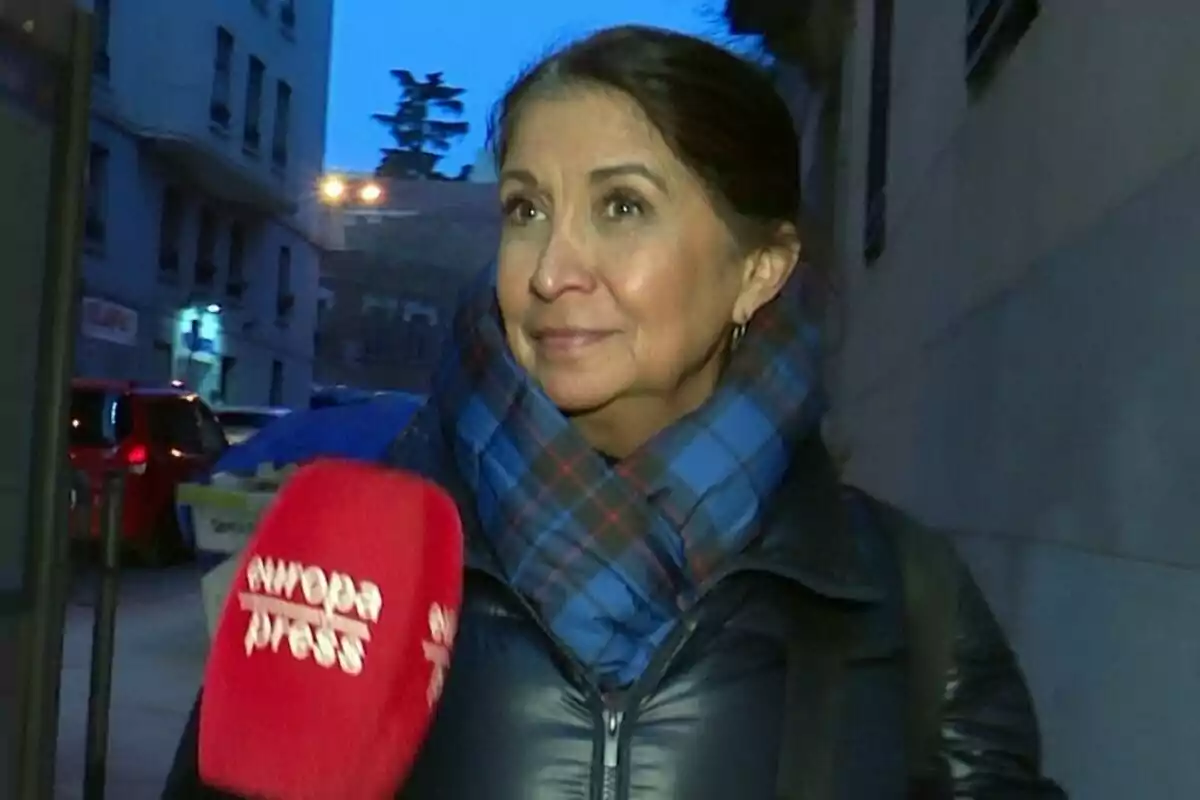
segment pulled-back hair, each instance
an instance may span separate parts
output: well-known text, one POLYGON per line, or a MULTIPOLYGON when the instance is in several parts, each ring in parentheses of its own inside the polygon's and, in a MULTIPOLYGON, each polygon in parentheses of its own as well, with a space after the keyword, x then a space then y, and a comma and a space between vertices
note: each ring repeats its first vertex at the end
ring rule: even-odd
POLYGON ((546 93, 585 85, 617 91, 632 99, 679 159, 702 180, 717 210, 728 219, 734 233, 747 244, 763 244, 779 232, 781 224, 797 222, 801 204, 797 138, 791 113, 762 68, 710 42, 680 33, 650 27, 624 26, 599 31, 548 56, 521 75, 497 105, 489 130, 489 140, 496 164, 502 168, 525 102, 546 93))

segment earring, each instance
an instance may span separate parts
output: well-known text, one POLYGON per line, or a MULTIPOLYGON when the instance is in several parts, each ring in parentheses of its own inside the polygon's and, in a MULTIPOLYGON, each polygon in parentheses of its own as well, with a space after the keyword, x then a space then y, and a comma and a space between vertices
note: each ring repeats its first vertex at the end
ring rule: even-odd
POLYGON ((731 347, 735 347, 740 343, 746 332, 746 323, 735 324, 732 330, 731 339, 731 347))

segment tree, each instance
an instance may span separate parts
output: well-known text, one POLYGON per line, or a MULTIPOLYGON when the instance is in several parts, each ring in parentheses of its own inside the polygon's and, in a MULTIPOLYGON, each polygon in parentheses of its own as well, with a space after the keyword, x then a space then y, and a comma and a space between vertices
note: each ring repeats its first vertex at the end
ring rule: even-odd
POLYGON ((396 147, 382 149, 383 157, 376 171, 381 178, 452 180, 437 170, 438 163, 454 142, 469 132, 468 122, 436 118, 440 116, 459 117, 464 113, 464 105, 460 98, 465 90, 445 83, 441 72, 427 73, 424 80, 417 79, 410 71, 397 69, 390 72, 401 88, 401 96, 393 113, 372 115, 373 119, 387 128, 396 147))

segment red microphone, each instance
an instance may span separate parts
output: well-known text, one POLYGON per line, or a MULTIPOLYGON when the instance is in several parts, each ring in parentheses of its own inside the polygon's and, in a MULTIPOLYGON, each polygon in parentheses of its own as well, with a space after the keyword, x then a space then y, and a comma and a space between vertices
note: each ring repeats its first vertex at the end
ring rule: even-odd
POLYGON ((415 475, 360 462, 324 460, 303 467, 287 482, 264 514, 244 554, 224 606, 206 667, 199 719, 199 770, 204 784, 241 796, 266 800, 391 799, 403 783, 430 724, 453 647, 462 592, 463 550, 461 521, 454 501, 442 489, 415 475))

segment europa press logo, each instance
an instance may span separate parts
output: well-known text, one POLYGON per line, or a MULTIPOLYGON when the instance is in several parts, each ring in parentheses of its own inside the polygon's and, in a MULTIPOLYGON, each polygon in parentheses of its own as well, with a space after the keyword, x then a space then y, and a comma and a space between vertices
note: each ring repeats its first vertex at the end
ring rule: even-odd
POLYGON ((435 602, 430 605, 428 616, 428 634, 423 644, 423 652, 432 669, 426 696, 430 707, 436 704, 442 693, 446 672, 449 667, 450 655, 457 632, 457 617, 454 611, 435 602))
POLYGON ((247 590, 239 594, 240 608, 251 613, 244 641, 247 655, 263 650, 277 652, 286 645, 287 651, 298 660, 311 660, 325 668, 339 667, 346 675, 360 675, 365 665, 365 644, 371 640, 371 626, 378 621, 382 610, 382 595, 377 584, 339 572, 328 572, 316 566, 255 555, 246 568, 247 590))

